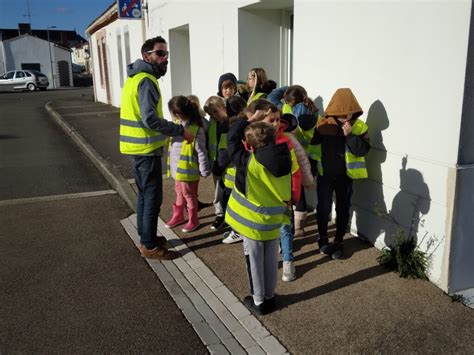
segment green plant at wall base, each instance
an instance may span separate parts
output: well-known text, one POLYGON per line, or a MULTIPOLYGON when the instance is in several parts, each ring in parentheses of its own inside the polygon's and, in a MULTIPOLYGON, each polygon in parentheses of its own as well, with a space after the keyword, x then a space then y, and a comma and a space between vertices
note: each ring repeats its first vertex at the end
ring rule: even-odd
POLYGON ((395 243, 389 248, 383 248, 378 258, 377 259, 379 263, 399 273, 400 277, 406 278, 427 279, 426 272, 428 263, 428 259, 425 253, 417 249, 415 240, 412 238, 408 238, 403 230, 399 229, 395 236, 395 243))

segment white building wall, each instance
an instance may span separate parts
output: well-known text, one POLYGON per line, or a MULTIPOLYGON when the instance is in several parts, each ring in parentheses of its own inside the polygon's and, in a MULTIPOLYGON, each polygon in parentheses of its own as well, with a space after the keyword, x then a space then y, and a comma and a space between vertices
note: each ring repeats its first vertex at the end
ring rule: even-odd
POLYGON ((310 94, 326 106, 337 87, 351 87, 365 112, 363 119, 367 119, 374 148, 368 158, 370 180, 354 185, 354 201, 355 216, 352 226, 381 248, 386 240, 385 231, 393 232, 397 229, 390 221, 394 217, 407 229, 417 229, 421 249, 431 254, 430 279, 442 288, 446 289, 457 160, 470 18, 471 1, 437 2, 433 1, 323 2, 294 1, 294 83, 303 85, 310 94), (388 218, 378 218, 376 212, 384 208, 391 212, 388 218), (402 168, 406 156, 406 169, 402 168))
POLYGON ((129 32, 129 46, 131 62, 141 57, 140 48, 144 41, 142 20, 116 20, 97 32, 91 35, 90 44, 90 49, 93 58, 92 65, 94 85, 95 87, 96 100, 102 102, 108 103, 106 85, 101 86, 99 57, 97 45, 98 33, 105 29, 106 51, 108 67, 108 75, 111 101, 110 104, 119 108, 122 88, 120 81, 120 71, 122 71, 125 81, 127 77, 126 71, 127 63, 126 58, 125 31, 129 32), (122 68, 119 64, 117 40, 117 33, 121 34, 120 39, 122 43, 122 68))
MULTIPOLYGON (((209 96, 217 94, 217 85, 219 76, 227 72, 232 72, 239 77, 238 18, 238 8, 256 1, 225 1, 204 3, 197 1, 182 2, 152 1, 149 5, 149 11, 150 25, 147 29, 147 38, 159 35, 163 36, 169 43, 169 50, 173 53, 173 43, 169 41, 169 31, 182 26, 189 25, 189 32, 191 73, 190 77, 192 92, 201 99, 201 106, 209 96)), ((169 74, 171 69, 166 76, 160 79, 160 83, 165 103, 172 97, 171 79, 169 74)), ((173 56, 171 55, 169 62, 170 70, 173 65, 173 56)), ((169 118, 168 112, 165 107, 164 114, 169 118)), ((246 72, 239 78, 246 79, 246 72)), ((181 93, 185 95, 190 93, 181 93)))

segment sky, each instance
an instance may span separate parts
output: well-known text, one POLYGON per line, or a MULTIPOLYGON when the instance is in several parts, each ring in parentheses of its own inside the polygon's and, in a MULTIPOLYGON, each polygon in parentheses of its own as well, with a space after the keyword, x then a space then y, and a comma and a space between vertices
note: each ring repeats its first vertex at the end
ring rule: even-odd
POLYGON ((85 31, 86 27, 106 10, 111 4, 115 2, 114 0, 0 0, 0 28, 18 28, 18 23, 26 22, 31 22, 32 29, 46 29, 47 26, 56 26, 56 29, 67 30, 76 30, 78 34, 86 38, 85 31), (31 21, 25 16, 28 12, 28 2, 31 21))

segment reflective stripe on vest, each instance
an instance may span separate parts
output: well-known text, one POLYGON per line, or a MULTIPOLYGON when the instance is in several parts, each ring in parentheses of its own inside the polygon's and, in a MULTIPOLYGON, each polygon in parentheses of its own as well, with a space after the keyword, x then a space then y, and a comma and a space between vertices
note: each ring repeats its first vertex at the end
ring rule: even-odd
MULTIPOLYGON (((366 164, 365 157, 360 157, 355 155, 350 152, 349 148, 346 143, 345 152, 346 172, 348 177, 352 179, 361 179, 368 178, 368 174, 366 164)), ((368 130, 368 126, 361 120, 357 119, 352 126, 352 135, 360 135, 365 134, 368 130)), ((320 175, 323 175, 323 170, 322 163, 319 159, 318 164, 318 171, 320 175)))
MULTIPOLYGON (((236 168, 231 162, 230 165, 225 168, 222 178, 224 184, 227 188, 231 189, 234 187, 236 172, 236 168)), ((218 151, 221 150, 227 150, 227 133, 223 133, 220 138, 218 146, 218 151)))
POLYGON ((283 223, 289 223, 288 209, 286 201, 291 200, 291 174, 280 177, 276 177, 269 173, 264 166, 257 161, 253 153, 251 153, 248 166, 246 172, 246 183, 247 193, 244 195, 234 187, 227 206, 225 219, 232 229, 246 237, 256 240, 270 240, 277 239, 280 234, 280 228, 283 223))
POLYGON ((217 156, 217 121, 211 119, 210 123, 208 136, 209 138, 208 150, 209 154, 209 158, 212 166, 212 164, 215 160, 217 156))
MULTIPOLYGON (((194 149, 195 145, 196 137, 199 127, 197 124, 193 124, 187 127, 192 134, 194 138, 191 144, 184 140, 182 142, 181 152, 177 167, 175 178, 176 181, 188 182, 195 181, 199 180, 200 175, 199 170, 199 162, 194 149)), ((168 155, 168 167, 170 167, 171 142, 170 145, 168 155)), ((167 174, 170 175, 170 172, 167 174)))
POLYGON ((148 128, 142 123, 138 99, 138 88, 141 80, 147 78, 153 81, 157 88, 159 95, 158 103, 156 108, 157 116, 163 118, 162 107, 162 100, 159 85, 156 77, 148 73, 142 72, 128 78, 122 90, 122 99, 120 113, 120 150, 121 154, 140 155, 150 153, 166 144, 167 138, 166 136, 148 128))

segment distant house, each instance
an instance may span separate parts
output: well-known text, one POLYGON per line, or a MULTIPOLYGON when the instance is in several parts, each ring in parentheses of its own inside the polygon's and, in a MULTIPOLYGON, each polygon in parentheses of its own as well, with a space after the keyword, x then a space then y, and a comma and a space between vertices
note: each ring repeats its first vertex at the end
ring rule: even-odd
POLYGON ((76 66, 84 70, 79 71, 79 74, 81 71, 85 71, 86 73, 90 73, 90 67, 89 60, 90 56, 89 51, 89 46, 88 42, 85 42, 73 47, 71 47, 72 53, 71 52, 72 58, 73 68, 76 66))
POLYGON ((11 70, 22 69, 38 70, 48 76, 50 87, 72 86, 72 71, 71 50, 69 49, 28 34, 24 34, 13 38, 5 40, 0 40, 0 72, 6 72, 11 70))
POLYGON ((45 29, 32 29, 29 23, 20 23, 16 29, 7 28, 0 28, 0 73, 10 70, 21 69, 32 69, 41 71, 48 76, 51 88, 53 85, 53 75, 54 77, 54 86, 72 86, 72 69, 71 48, 83 48, 87 41, 73 30, 45 29), (48 38, 51 43, 51 57, 48 45, 48 38))

